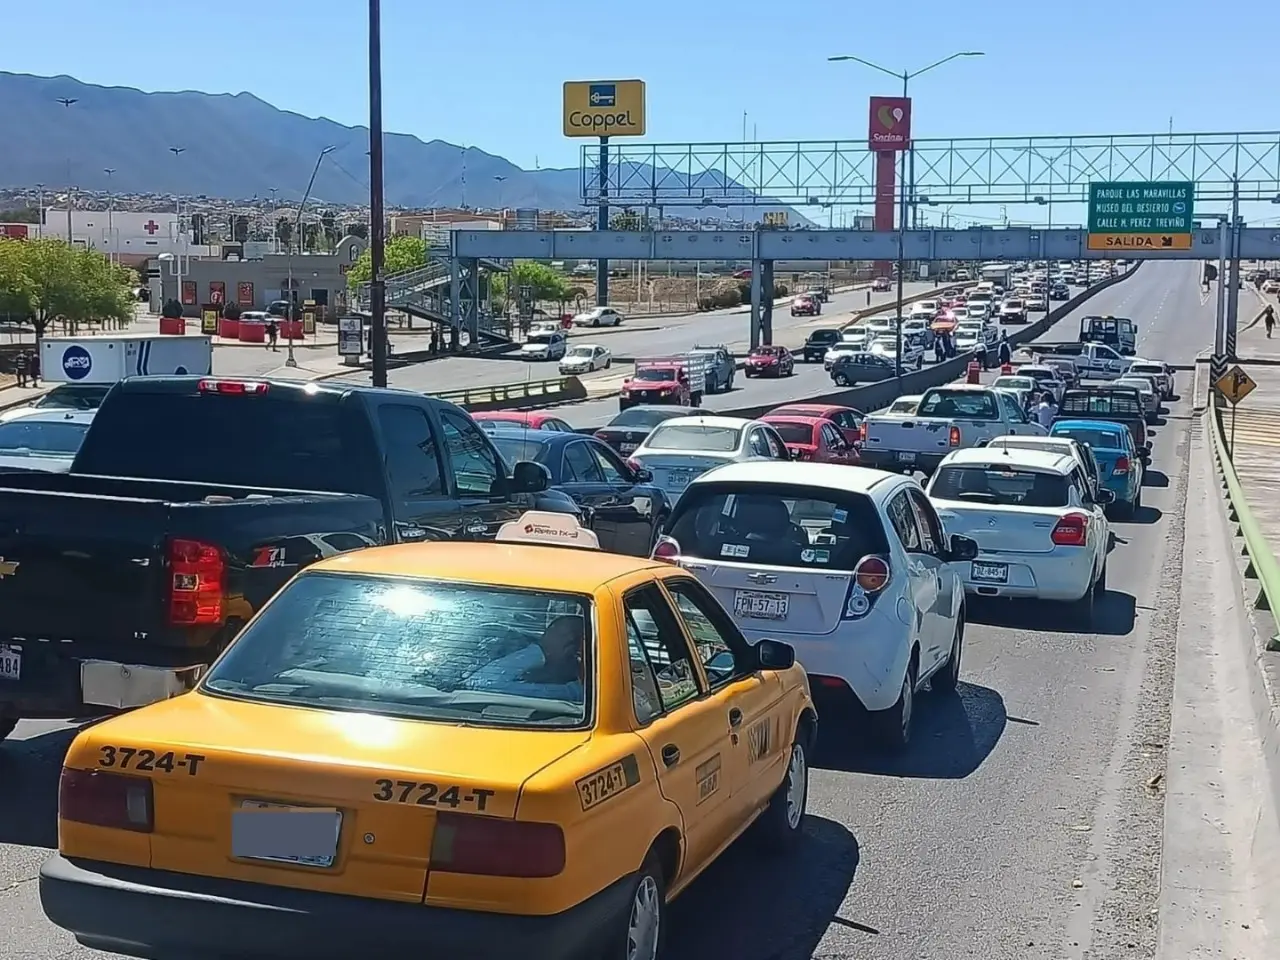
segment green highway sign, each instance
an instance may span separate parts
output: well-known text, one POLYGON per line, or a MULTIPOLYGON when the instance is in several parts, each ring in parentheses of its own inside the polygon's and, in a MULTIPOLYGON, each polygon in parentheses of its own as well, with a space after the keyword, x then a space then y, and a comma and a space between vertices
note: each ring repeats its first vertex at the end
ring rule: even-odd
POLYGON ((1141 235, 1156 236, 1189 235, 1193 232, 1194 183, 1187 182, 1093 182, 1089 190, 1088 233, 1104 235, 1141 235))

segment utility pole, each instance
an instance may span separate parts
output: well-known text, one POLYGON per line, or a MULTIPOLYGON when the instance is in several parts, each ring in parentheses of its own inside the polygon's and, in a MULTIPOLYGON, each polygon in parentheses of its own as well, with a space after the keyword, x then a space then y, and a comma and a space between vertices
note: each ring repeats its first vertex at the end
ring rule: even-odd
MULTIPOLYGON (((286 367, 297 368, 294 349, 293 326, 296 319, 297 298, 293 274, 293 256, 294 244, 290 243, 287 256, 288 312, 286 367)), ((293 238, 301 249, 302 220, 305 206, 310 196, 317 175, 324 157, 335 150, 337 146, 327 146, 319 153, 310 178, 299 205, 293 231, 293 238)))
MULTIPOLYGON (((73 207, 72 162, 70 154, 68 154, 67 161, 67 243, 68 247, 73 247, 73 218, 72 211, 73 207)), ((67 110, 78 102, 78 98, 56 98, 56 102, 60 103, 67 110)))
POLYGON ((370 344, 372 358, 372 382, 375 387, 387 387, 387 377, 384 254, 385 231, 384 210, 382 97, 380 0, 369 0, 368 10, 369 20, 368 40, 370 163, 370 221, 369 230, 371 261, 370 294, 371 327, 370 344))
POLYGON ((113 226, 114 195, 111 185, 111 180, 116 168, 104 168, 108 185, 108 249, 110 262, 118 262, 118 246, 115 242, 115 236, 113 226))

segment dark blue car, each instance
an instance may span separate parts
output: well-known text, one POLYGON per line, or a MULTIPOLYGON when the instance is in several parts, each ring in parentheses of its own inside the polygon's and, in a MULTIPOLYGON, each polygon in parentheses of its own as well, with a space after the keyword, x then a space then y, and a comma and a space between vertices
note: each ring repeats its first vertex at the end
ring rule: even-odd
POLYGON ((590 514, 590 522, 603 550, 634 556, 648 556, 652 546, 665 527, 671 504, 661 488, 654 485, 647 471, 633 468, 605 443, 589 435, 499 426, 487 433, 499 452, 510 463, 527 460, 541 464, 550 472, 552 488, 569 496, 590 514))

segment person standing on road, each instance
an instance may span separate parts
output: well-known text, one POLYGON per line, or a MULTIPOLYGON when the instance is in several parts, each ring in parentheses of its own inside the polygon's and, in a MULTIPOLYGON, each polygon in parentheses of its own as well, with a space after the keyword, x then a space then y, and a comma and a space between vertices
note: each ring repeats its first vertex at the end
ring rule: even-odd
POLYGON ((1001 366, 1011 364, 1012 354, 1011 346, 1008 341, 1006 332, 1002 332, 998 350, 998 358, 1001 366))
POLYGON ((1052 393, 1046 390, 1041 396, 1040 401, 1035 410, 1036 421, 1047 430, 1052 426, 1054 418, 1058 415, 1058 408, 1054 402, 1052 393))
POLYGON ((1273 330, 1276 322, 1275 311, 1273 306, 1269 304, 1264 308, 1263 315, 1263 320, 1267 339, 1272 338, 1273 330))
POLYGON ((24 349, 18 352, 15 358, 15 372, 17 379, 17 387, 26 387, 28 384, 28 356, 24 349))
POLYGON ((278 340, 279 330, 278 325, 274 317, 269 317, 266 326, 267 341, 267 348, 278 353, 278 340))
POLYGON ((33 351, 28 354, 28 371, 30 379, 30 385, 37 388, 39 385, 41 371, 39 355, 37 351, 33 351))

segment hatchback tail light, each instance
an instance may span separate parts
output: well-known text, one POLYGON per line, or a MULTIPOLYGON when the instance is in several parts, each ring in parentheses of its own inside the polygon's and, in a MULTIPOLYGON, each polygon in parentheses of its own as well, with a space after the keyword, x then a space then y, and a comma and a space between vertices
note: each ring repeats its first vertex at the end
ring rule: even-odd
POLYGON ((681 549, 679 543, 671 537, 660 536, 655 544, 651 553, 651 559, 672 563, 677 563, 681 555, 681 549))
POLYGON ((222 549, 216 545, 195 540, 175 539, 169 542, 169 559, 171 579, 170 600, 170 624, 185 626, 222 624, 225 613, 225 581, 227 568, 222 549))
POLYGON ((60 775, 58 810, 60 818, 72 822, 144 833, 151 833, 154 827, 153 787, 150 779, 96 770, 90 771, 64 768, 60 775))
POLYGON ((557 824, 513 821, 478 815, 442 812, 437 814, 431 850, 431 869, 453 873, 514 878, 545 878, 557 876, 564 870, 566 853, 563 831, 557 824))
POLYGON ((1068 546, 1083 546, 1087 543, 1088 517, 1080 513, 1068 513, 1059 519, 1051 534, 1052 541, 1055 545, 1068 546))
POLYGON ((871 594, 880 592, 888 585, 891 573, 889 565, 881 556, 869 555, 862 558, 854 568, 853 575, 855 582, 867 593, 871 594))
POLYGON ((958 426, 952 425, 949 430, 949 434, 948 438, 949 446, 955 448, 961 446, 961 433, 958 426))
POLYGON ((1131 466, 1128 457, 1122 456, 1117 459, 1112 471, 1112 476, 1120 476, 1127 475, 1130 471, 1131 466))

